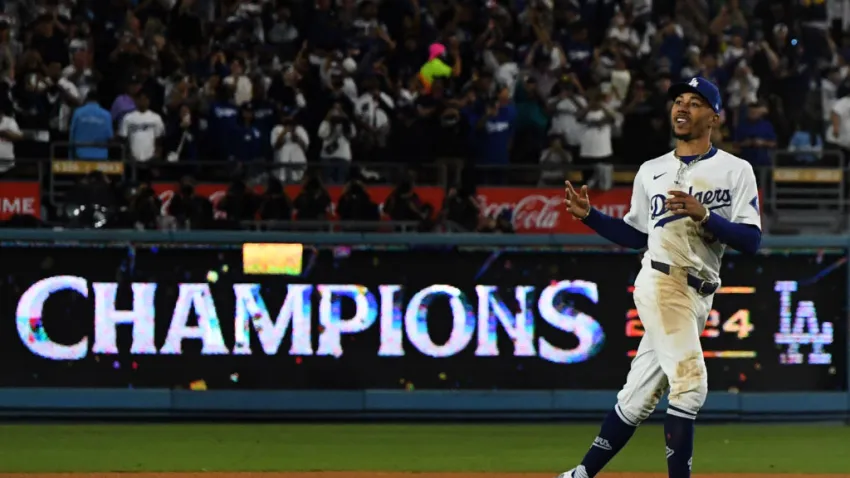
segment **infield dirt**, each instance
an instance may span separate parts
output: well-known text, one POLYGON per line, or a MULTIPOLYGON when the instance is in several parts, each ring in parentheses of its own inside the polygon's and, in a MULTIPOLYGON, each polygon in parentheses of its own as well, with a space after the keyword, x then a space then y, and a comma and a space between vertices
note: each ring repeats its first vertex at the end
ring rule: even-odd
MULTIPOLYGON (((374 472, 216 472, 142 472, 138 473, 128 472, 116 472, 112 473, 54 473, 8 474, 0 473, 0 478, 553 478, 553 474, 527 473, 418 473, 374 472)), ((850 478, 850 474, 787 474, 745 473, 701 474, 697 473, 692 476, 696 478, 850 478)), ((610 472, 600 474, 599 478, 667 478, 666 473, 644 473, 610 472)))

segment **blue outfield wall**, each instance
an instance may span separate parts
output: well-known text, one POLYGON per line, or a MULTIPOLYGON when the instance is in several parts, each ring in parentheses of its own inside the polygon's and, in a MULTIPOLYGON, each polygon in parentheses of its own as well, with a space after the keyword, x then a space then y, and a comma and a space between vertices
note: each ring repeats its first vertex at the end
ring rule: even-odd
MULTIPOLYGON (((389 390, 339 391, 198 391, 155 389, 96 389, 36 388, 30 389, 0 389, 0 415, 11 416, 107 414, 157 416, 240 415, 310 417, 348 417, 379 416, 401 418, 592 418, 607 412, 616 401, 616 391, 411 391, 389 390)), ((161 232, 157 231, 22 230, 0 229, 0 241, 67 243, 72 242, 162 242, 218 244, 254 242, 284 242, 291 243, 449 246, 609 246, 605 240, 596 236, 566 235, 391 234, 364 233, 338 234, 223 231, 210 232, 196 231, 161 232)), ((850 420, 850 392, 750 393, 711 392, 701 414, 705 418, 751 420, 779 419, 850 420)), ((850 248, 850 236, 765 236, 763 248, 785 249, 850 248)), ((850 353, 844 370, 850 379, 850 353)), ((663 400, 658 409, 662 412, 667 406, 663 400)))

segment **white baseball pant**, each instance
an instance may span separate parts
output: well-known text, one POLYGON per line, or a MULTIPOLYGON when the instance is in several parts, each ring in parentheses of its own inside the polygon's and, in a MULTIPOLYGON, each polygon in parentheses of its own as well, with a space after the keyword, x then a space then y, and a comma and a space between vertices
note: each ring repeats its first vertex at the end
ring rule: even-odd
POLYGON ((670 389, 668 413, 686 418, 694 419, 705 401, 707 394, 707 374, 700 341, 700 337, 711 309, 713 295, 704 296, 687 284, 687 274, 684 269, 671 267, 669 275, 649 267, 646 263, 636 278, 633 298, 645 331, 623 388, 618 394, 618 412, 622 419, 637 426, 651 414, 666 391, 670 389))

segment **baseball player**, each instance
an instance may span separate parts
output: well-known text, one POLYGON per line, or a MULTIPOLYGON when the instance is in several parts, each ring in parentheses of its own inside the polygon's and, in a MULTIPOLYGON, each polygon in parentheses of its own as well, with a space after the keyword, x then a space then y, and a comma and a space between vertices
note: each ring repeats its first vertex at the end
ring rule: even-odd
POLYGON ((624 386, 617 396, 617 404, 602 424, 601 430, 579 466, 561 474, 559 478, 592 478, 625 446, 639 424, 652 413, 661 397, 669 389, 669 403, 664 424, 669 478, 690 478, 694 436, 694 421, 707 396, 707 376, 700 338, 712 305, 713 295, 720 285, 719 270, 726 245, 745 253, 756 254, 761 241, 761 226, 757 185, 750 163, 712 146, 710 140, 712 129, 719 125, 722 104, 718 88, 706 79, 698 77, 671 87, 668 94, 674 102, 671 113, 672 132, 676 140, 675 151, 643 163, 635 177, 630 208, 623 220, 610 217, 593 208, 585 185, 578 191, 567 181, 565 203, 568 211, 602 236, 623 247, 647 250, 642 259, 642 267, 635 281, 634 300, 645 331, 624 386))

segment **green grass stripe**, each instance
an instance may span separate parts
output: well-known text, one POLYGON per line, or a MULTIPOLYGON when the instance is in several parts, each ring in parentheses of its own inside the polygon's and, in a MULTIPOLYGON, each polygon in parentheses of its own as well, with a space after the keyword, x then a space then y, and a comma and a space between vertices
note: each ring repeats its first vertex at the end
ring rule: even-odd
MULTIPOLYGON (((592 425, 212 425, 179 424, 168 425, 0 425, 0 472, 190 471, 305 471, 316 470, 362 471, 555 472, 574 466, 587 450, 598 429, 592 425)), ((694 473, 850 473, 850 427, 831 425, 698 425, 694 473)), ((665 472, 663 429, 657 425, 643 425, 625 450, 610 464, 609 471, 665 472)))

